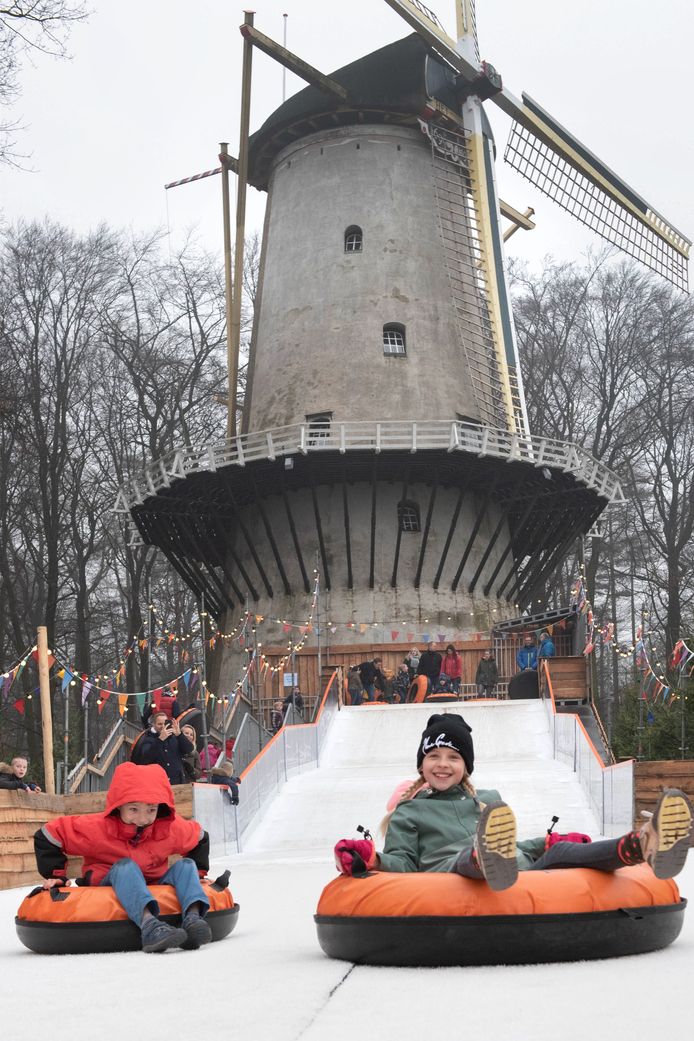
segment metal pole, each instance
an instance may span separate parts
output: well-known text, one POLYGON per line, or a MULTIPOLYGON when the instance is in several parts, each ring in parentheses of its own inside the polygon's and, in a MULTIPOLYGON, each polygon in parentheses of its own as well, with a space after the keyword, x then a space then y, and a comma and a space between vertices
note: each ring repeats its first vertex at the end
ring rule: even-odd
POLYGON ((320 636, 321 632, 320 621, 320 575, 317 570, 316 587, 316 624, 317 646, 318 693, 319 700, 322 694, 322 671, 321 648, 321 641, 320 636))
POLYGON ((151 690, 151 659, 153 643, 152 637, 153 635, 153 607, 151 601, 151 595, 150 580, 148 576, 146 587, 147 607, 147 650, 146 673, 146 687, 147 691, 151 690))
MULTIPOLYGON (((240 346, 241 316, 245 235, 245 217, 248 167, 248 144, 250 117, 250 100, 253 45, 251 40, 244 36, 240 129, 237 186, 236 233, 234 252, 234 273, 232 293, 231 324, 231 349, 233 356, 229 371, 229 413, 227 427, 227 437, 236 437, 236 413, 238 361, 240 346)), ((254 12, 245 10, 244 25, 253 26, 254 12)))
POLYGON ((69 705, 70 683, 65 690, 64 707, 64 735, 63 740, 64 744, 63 751, 63 790, 64 794, 68 794, 67 786, 68 772, 69 738, 69 705))
POLYGON ((199 697, 201 710, 201 735, 203 746, 203 759, 206 765, 206 769, 209 769, 208 746, 208 738, 206 712, 206 621, 205 595, 203 590, 201 594, 200 616, 201 628, 202 650, 200 669, 201 673, 199 697))
POLYGON ((55 795, 55 775, 53 749, 52 716, 50 694, 50 686, 48 660, 47 629, 44 625, 37 628, 37 646, 41 711, 43 755, 44 761, 44 792, 51 795, 55 795))
MULTIPOLYGON (((614 707, 617 703, 619 683, 619 668, 618 657, 614 642, 612 648, 612 689, 610 699, 608 703, 607 730, 608 740, 611 744, 612 736, 612 728, 614 707)), ((615 557, 612 516, 609 515, 609 550, 611 606, 612 618, 615 628, 615 635, 617 626, 617 605, 616 590, 615 557)))
POLYGON ((86 764, 89 757, 89 742, 88 738, 89 732, 89 696, 84 702, 83 711, 84 738, 83 749, 83 756, 86 764))
POLYGON ((225 303, 228 383, 228 401, 227 438, 233 436, 235 432, 236 393, 237 373, 237 361, 234 347, 232 329, 232 258, 229 179, 228 143, 221 141, 219 158, 221 165, 222 199, 223 203, 223 225, 225 280, 225 303))
MULTIPOLYGON (((287 25, 288 13, 283 13, 283 45, 286 50, 287 44, 287 25)), ((286 101, 286 67, 283 65, 282 82, 282 101, 286 101)))

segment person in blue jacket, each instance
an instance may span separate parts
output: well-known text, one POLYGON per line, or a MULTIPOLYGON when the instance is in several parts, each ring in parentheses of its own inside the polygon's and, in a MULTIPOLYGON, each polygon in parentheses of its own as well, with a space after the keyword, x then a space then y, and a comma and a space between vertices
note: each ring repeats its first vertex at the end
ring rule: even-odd
POLYGON ((529 633, 525 635, 523 646, 518 650, 516 658, 519 671, 535 670, 537 667, 537 662, 538 654, 533 635, 529 633))
POLYGON ((556 652, 555 645, 548 631, 547 630, 543 630, 540 635, 540 641, 537 652, 537 658, 546 658, 555 656, 556 652))

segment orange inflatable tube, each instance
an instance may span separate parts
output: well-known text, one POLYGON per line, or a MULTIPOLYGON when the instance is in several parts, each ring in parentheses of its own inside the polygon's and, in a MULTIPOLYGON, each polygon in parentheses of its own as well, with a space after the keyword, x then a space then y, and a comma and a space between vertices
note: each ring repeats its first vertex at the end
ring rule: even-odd
MULTIPOLYGON (((38 953, 58 954, 65 953, 104 953, 114 951, 137 950, 141 948, 140 930, 128 919, 111 886, 70 887, 48 889, 38 888, 24 898, 18 910, 15 921, 18 937, 25 946, 38 953)), ((226 872, 214 882, 203 880, 202 885, 210 904, 207 920, 212 931, 213 941, 220 940, 232 932, 237 922, 239 908, 227 886, 230 873, 226 872)), ((149 889, 159 905, 161 917, 171 924, 180 924, 181 910, 173 886, 149 885, 149 889)))
POLYGON ((363 964, 392 965, 454 965, 511 964, 577 960, 641 953, 667 946, 681 931, 685 905, 673 880, 658 880, 646 864, 609 873, 584 868, 521 872, 516 883, 508 890, 494 893, 485 883, 449 873, 372 873, 363 878, 338 877, 323 890, 315 916, 319 943, 329 956, 363 964))

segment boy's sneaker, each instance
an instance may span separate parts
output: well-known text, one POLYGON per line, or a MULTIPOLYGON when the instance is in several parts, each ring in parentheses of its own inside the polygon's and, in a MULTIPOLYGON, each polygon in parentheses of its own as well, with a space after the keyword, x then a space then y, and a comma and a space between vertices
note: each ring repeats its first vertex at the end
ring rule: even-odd
POLYGON ((515 883, 518 873, 518 867, 516 857, 516 822, 512 809, 504 803, 500 802, 486 805, 478 822, 474 844, 474 853, 477 864, 491 890, 499 891, 507 889, 515 883))
POLYGON ((141 924, 142 944, 142 950, 147 953, 153 953, 162 952, 170 948, 180 947, 187 941, 187 935, 183 928, 177 928, 166 923, 154 916, 150 916, 141 924))
POLYGON ((210 927, 204 918, 196 912, 190 911, 184 915, 182 922, 182 928, 185 932, 186 940, 183 946, 187 949, 195 949, 212 941, 212 933, 210 927))
POLYGON ((639 837, 644 861, 649 863, 656 877, 666 880, 675 876, 683 869, 689 848, 692 823, 692 807, 687 797, 682 791, 675 789, 665 789, 661 796, 653 816, 642 828, 639 837))

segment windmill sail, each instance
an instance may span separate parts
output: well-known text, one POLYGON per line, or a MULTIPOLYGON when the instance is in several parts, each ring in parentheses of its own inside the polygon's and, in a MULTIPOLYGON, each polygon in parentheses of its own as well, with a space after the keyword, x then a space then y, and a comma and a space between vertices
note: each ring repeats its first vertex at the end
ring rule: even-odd
POLYGON ((504 157, 506 162, 556 203, 596 233, 682 290, 688 292, 688 254, 691 243, 630 187, 525 93, 521 106, 506 90, 493 100, 514 118, 504 157))

